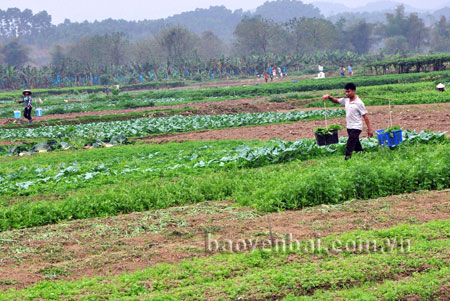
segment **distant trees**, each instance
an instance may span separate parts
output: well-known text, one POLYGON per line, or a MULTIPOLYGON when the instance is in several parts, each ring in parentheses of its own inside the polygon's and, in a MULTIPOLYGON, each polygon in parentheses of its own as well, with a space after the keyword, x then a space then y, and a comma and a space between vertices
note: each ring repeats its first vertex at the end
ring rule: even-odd
POLYGON ((198 44, 196 45, 198 56, 208 59, 219 57, 225 54, 227 50, 224 42, 216 35, 211 31, 204 31, 199 38, 198 44))
POLYGON ((432 31, 431 38, 430 46, 434 51, 443 52, 450 52, 450 22, 448 22, 445 16, 441 16, 440 20, 436 23, 432 31))
MULTIPOLYGON (((13 39, 20 38, 21 43, 48 48, 58 45, 64 45, 64 55, 84 64, 105 66, 110 65, 122 65, 132 61, 163 61, 167 64, 180 64, 189 59, 209 59, 232 53, 234 56, 267 54, 288 55, 299 52, 309 54, 326 50, 354 51, 361 55, 382 49, 387 53, 437 51, 449 51, 449 25, 445 16, 431 26, 426 26, 423 20, 415 14, 405 14, 404 6, 398 6, 394 12, 385 14, 385 23, 370 23, 366 20, 350 19, 328 20, 323 18, 317 8, 297 0, 278 0, 266 2, 257 8, 254 13, 229 10, 222 5, 183 13, 164 19, 156 20, 130 21, 109 19, 98 22, 72 22, 66 19, 63 23, 56 26, 51 24, 51 16, 44 11, 34 14, 28 8, 23 11, 15 8, 0 11, 0 42, 7 44, 13 39), (170 40, 168 29, 181 38, 180 40, 170 40)), ((7 59, 4 53, 0 53, 0 63, 9 64, 12 59, 7 59)))
POLYGON ((50 29, 53 25, 51 23, 51 16, 45 11, 40 12, 34 15, 31 10, 27 9, 23 11, 17 8, 9 8, 5 11, 0 9, 0 40, 6 41, 12 38, 16 38, 35 35, 50 29))
POLYGON ((340 20, 340 23, 334 24, 330 21, 324 19, 310 18, 293 19, 288 23, 283 25, 274 23, 273 21, 263 19, 259 17, 247 17, 243 19, 234 32, 236 39, 234 46, 234 53, 243 55, 256 54, 264 54, 273 53, 281 55, 298 53, 313 54, 319 51, 349 50, 354 51, 360 54, 364 54, 368 52, 372 42, 371 38, 372 26, 362 21, 347 29, 344 28, 345 20, 340 20))
POLYGON ((234 32, 236 38, 235 45, 235 52, 245 55, 254 54, 262 54, 267 55, 273 45, 274 38, 276 31, 275 32, 276 25, 273 21, 261 18, 259 15, 255 17, 245 17, 237 26, 234 32))
POLYGON ((150 38, 144 40, 138 41, 133 44, 131 52, 133 62, 140 64, 152 63, 157 61, 161 61, 163 59, 162 55, 162 51, 161 47, 156 39, 150 38))
POLYGON ((327 20, 314 18, 301 18, 303 19, 291 21, 290 25, 292 37, 296 52, 309 53, 309 54, 320 51, 335 49, 340 49, 343 42, 341 39, 343 34, 338 30, 334 24, 327 20))
POLYGON ((263 4, 256 9, 255 14, 261 16, 262 18, 271 20, 277 23, 284 23, 289 20, 296 19, 301 19, 302 17, 313 18, 323 18, 318 8, 310 4, 305 4, 300 1, 294 0, 277 0, 275 1, 268 1, 263 4))
POLYGON ((59 45, 55 45, 51 51, 50 53, 51 59, 51 65, 54 66, 59 69, 63 69, 64 63, 66 59, 66 56, 63 47, 59 45))
POLYGON ((10 66, 18 67, 22 66, 29 61, 28 52, 29 54, 29 49, 22 45, 18 39, 13 39, 8 43, 3 46, 0 50, 1 56, 4 63, 10 66))
POLYGON ((195 45, 195 35, 185 28, 178 26, 175 27, 170 27, 165 29, 158 35, 157 40, 162 50, 167 63, 167 67, 169 68, 173 65, 179 66, 183 65, 190 56, 192 56, 195 45))
POLYGON ((424 23, 417 15, 412 13, 408 16, 405 16, 404 5, 398 6, 393 14, 389 13, 386 14, 386 24, 381 26, 380 30, 382 31, 386 40, 385 49, 390 53, 407 50, 420 51, 424 45, 428 42, 427 37, 427 29, 424 24, 424 23))
POLYGON ((372 44, 372 40, 373 25, 369 24, 362 20, 357 23, 349 28, 346 33, 344 38, 350 42, 353 46, 356 53, 361 54, 367 54, 369 51, 372 44))
POLYGON ((129 42, 126 36, 122 33, 114 33, 101 36, 86 37, 72 46, 68 53, 68 56, 76 60, 80 63, 92 66, 95 65, 106 67, 112 65, 118 66, 127 62, 127 52, 129 49, 129 42))
POLYGON ((242 74, 259 74, 265 71, 270 64, 285 65, 291 68, 302 69, 306 66, 319 64, 342 65, 375 59, 365 54, 377 52, 381 58, 385 53, 400 56, 427 51, 450 52, 450 24, 444 16, 428 27, 416 14, 406 15, 403 6, 398 6, 394 12, 385 14, 385 23, 371 23, 365 20, 347 20, 342 17, 336 21, 323 19, 314 8, 295 0, 278 0, 265 3, 257 9, 256 13, 232 12, 221 6, 184 13, 162 20, 129 21, 108 19, 103 21, 74 23, 68 20, 58 26, 50 25, 51 18, 45 11, 34 15, 30 10, 9 9, 5 11, 0 10, 0 87, 85 85, 111 82, 134 83, 152 79, 194 77, 198 80, 242 74), (51 65, 35 68, 31 49, 37 49, 36 45, 44 45, 49 48, 39 53, 49 53, 51 65), (210 30, 201 30, 205 24, 211 26, 210 30), (223 39, 229 34, 233 30, 233 37, 223 39))

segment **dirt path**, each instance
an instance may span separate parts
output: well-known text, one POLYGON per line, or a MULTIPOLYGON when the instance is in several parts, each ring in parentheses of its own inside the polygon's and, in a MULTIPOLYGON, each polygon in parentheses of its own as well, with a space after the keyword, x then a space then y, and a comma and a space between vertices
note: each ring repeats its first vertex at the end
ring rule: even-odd
MULTIPOLYGON (((66 279, 79 279, 83 277, 114 275, 144 269, 158 263, 175 263, 188 258, 210 256, 211 252, 205 252, 205 234, 210 233, 215 240, 222 241, 229 239, 236 242, 240 239, 264 240, 269 239, 267 217, 258 215, 252 208, 236 207, 232 202, 205 202, 194 205, 112 217, 68 222, 54 225, 0 233, 0 250, 3 255, 0 261, 0 291, 13 287, 20 289, 43 280, 66 279)), ((270 214, 272 228, 275 238, 282 238, 290 234, 299 241, 347 232, 359 229, 364 230, 386 228, 402 223, 418 224, 434 220, 450 219, 450 190, 440 191, 424 192, 388 197, 365 201, 353 201, 340 205, 321 206, 301 210, 270 214)))
MULTIPOLYGON (((194 140, 215 140, 238 139, 250 139, 267 140, 272 139, 297 140, 303 138, 314 138, 314 129, 319 126, 324 126, 324 121, 310 121, 306 122, 299 122, 288 124, 284 124, 237 128, 214 130, 156 136, 145 138, 144 140, 158 143, 162 143, 174 141, 178 142, 194 140)), ((397 106, 392 109, 393 125, 398 125, 404 128, 419 131, 423 130, 444 131, 450 131, 450 103, 442 104, 431 104, 409 105, 397 106)), ((373 106, 368 108, 370 121, 373 129, 378 130, 388 127, 389 121, 388 106, 373 106)), ((329 123, 338 123, 345 126, 345 117, 329 120, 329 123)), ((368 132, 364 129, 361 137, 366 137, 368 132)), ((347 136, 346 131, 341 131, 340 135, 347 136)))
MULTIPOLYGON (((264 78, 248 78, 250 79, 232 80, 227 80, 219 82, 208 82, 188 85, 186 86, 170 88, 168 89, 194 89, 211 88, 222 87, 239 86, 265 84, 264 78)), ((302 75, 300 76, 289 76, 281 78, 274 78, 273 83, 278 82, 286 82, 296 80, 300 80, 313 79, 315 75, 302 75)), ((334 75, 329 77, 335 77, 334 75)), ((270 79, 269 82, 270 84, 270 79)))

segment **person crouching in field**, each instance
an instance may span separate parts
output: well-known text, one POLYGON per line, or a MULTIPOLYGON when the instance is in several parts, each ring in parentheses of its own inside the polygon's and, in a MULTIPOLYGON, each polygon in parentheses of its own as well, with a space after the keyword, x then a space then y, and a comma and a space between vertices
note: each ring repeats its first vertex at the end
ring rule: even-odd
POLYGON ((349 138, 348 139, 345 156, 345 160, 350 159, 353 151, 359 152, 363 152, 364 150, 359 140, 359 137, 362 131, 363 127, 363 118, 367 126, 368 134, 369 137, 373 137, 373 132, 371 128, 369 120, 367 111, 364 104, 356 94, 356 87, 354 83, 349 83, 345 85, 345 93, 346 97, 340 99, 331 96, 327 94, 322 97, 324 101, 329 100, 337 104, 345 105, 347 130, 349 138))

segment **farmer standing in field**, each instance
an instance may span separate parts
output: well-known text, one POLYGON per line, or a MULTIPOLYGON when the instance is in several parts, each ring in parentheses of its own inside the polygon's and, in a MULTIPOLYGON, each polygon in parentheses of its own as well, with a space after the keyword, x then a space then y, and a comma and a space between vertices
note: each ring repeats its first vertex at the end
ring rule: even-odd
POLYGON ((24 90, 22 94, 24 95, 23 99, 19 101, 20 100, 16 101, 19 103, 23 103, 25 104, 24 115, 25 118, 28 119, 29 123, 32 123, 31 113, 32 107, 32 92, 29 90, 24 90))
MULTIPOLYGON (((25 104, 24 115, 25 118, 28 119, 29 123, 32 123, 31 110, 32 112, 32 92, 29 90, 24 90, 22 94, 23 94, 23 100, 19 101, 16 102, 19 103, 23 103, 25 104)), ((39 102, 42 103, 42 101, 39 97, 39 102)))
POLYGON ((327 94, 322 97, 324 101, 329 100, 337 104, 345 105, 346 114, 346 118, 347 130, 349 138, 348 138, 345 156, 345 160, 350 159, 353 151, 359 152, 363 152, 364 150, 359 140, 359 137, 362 131, 363 127, 363 118, 367 126, 368 134, 369 137, 373 137, 373 132, 371 128, 369 120, 367 111, 364 104, 356 94, 356 87, 354 83, 349 83, 345 85, 345 93, 346 97, 340 99, 331 96, 327 94))

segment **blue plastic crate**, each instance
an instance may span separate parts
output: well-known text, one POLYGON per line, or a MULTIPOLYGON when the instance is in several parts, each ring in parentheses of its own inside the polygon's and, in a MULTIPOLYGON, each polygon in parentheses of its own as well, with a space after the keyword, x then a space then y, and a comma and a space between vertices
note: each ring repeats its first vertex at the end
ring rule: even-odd
POLYGON ((34 111, 36 112, 36 116, 42 116, 42 109, 40 108, 38 108, 34 111))
POLYGON ((14 111, 14 118, 20 118, 21 116, 21 112, 19 111, 14 111))
POLYGON ((376 132, 378 139, 379 144, 383 146, 383 147, 387 146, 391 147, 397 145, 402 144, 403 140, 402 134, 402 130, 397 130, 392 132, 384 133, 384 129, 376 131, 376 132))

